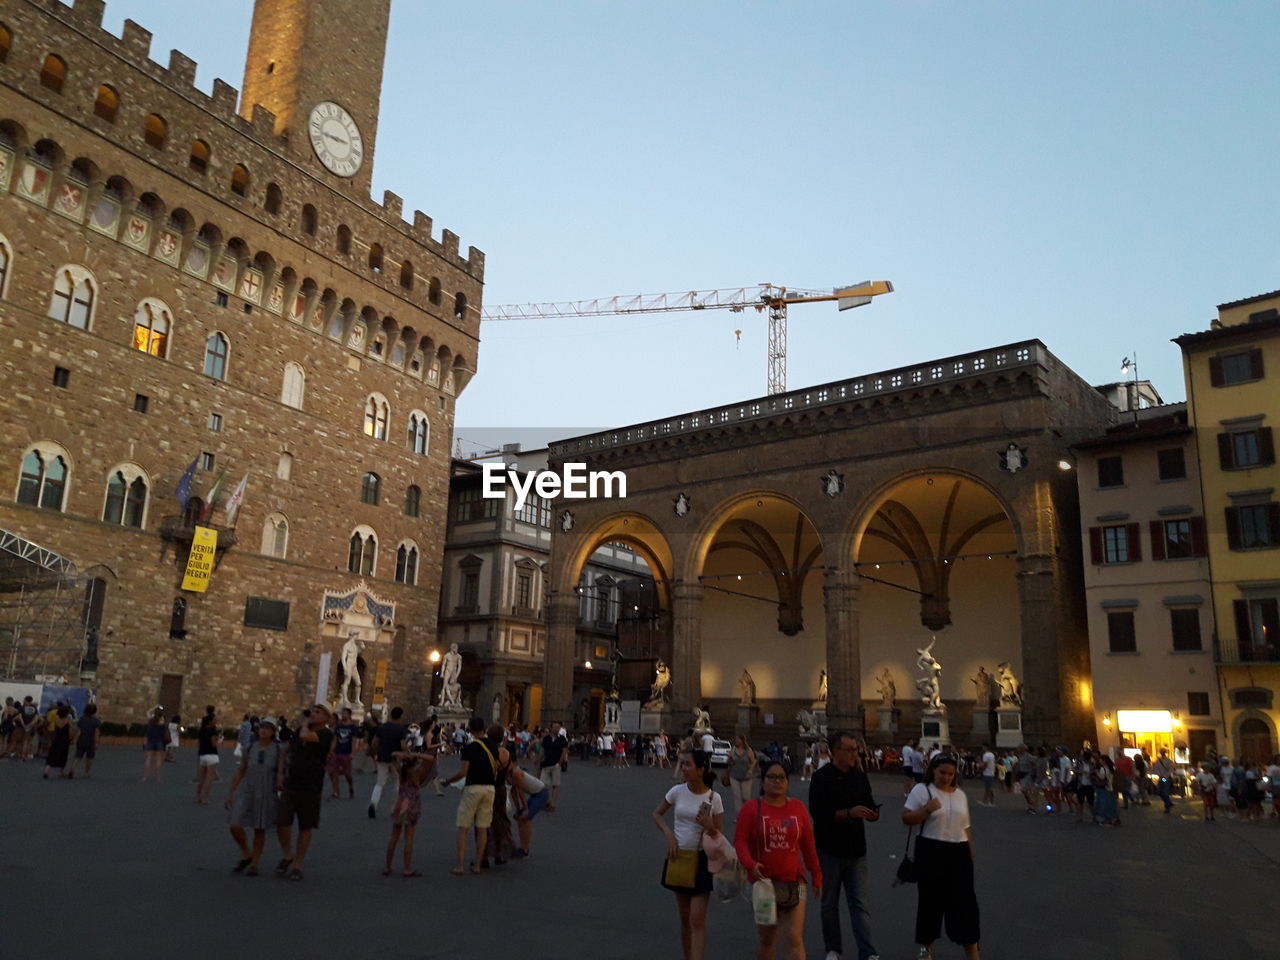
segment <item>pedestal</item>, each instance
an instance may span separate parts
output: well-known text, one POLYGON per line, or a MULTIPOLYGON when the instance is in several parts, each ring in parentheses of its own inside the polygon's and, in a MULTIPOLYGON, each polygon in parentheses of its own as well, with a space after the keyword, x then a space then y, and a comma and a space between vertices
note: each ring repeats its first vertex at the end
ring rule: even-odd
POLYGON ((342 710, 347 709, 351 709, 353 721, 358 724, 363 722, 367 711, 362 702, 352 702, 343 700, 339 702, 337 708, 337 714, 340 715, 342 710))
POLYGON ((739 704, 737 710, 737 720, 735 726, 735 733, 749 738, 751 731, 759 726, 759 706, 754 704, 739 704))
POLYGON ((441 727, 447 727, 450 723, 465 730, 471 718, 471 711, 459 705, 436 705, 432 709, 441 727))
POLYGON ((890 745, 894 743, 899 729, 900 711, 896 707, 880 705, 877 709, 877 726, 872 738, 874 742, 884 745, 890 745))
POLYGON ((926 709, 922 715, 920 747, 927 751, 934 743, 944 747, 950 745, 949 727, 947 715, 945 710, 938 710, 926 709))
POLYGON ((997 722, 996 747, 1015 747, 1023 744, 1022 719, 1022 710, 1018 707, 1001 707, 996 710, 997 722))
POLYGON ((972 745, 991 744, 990 711, 986 708, 974 708, 972 716, 972 745))
POLYGON ((672 729, 673 712, 668 704, 659 704, 653 706, 645 705, 640 711, 640 730, 642 734, 658 734, 672 729))

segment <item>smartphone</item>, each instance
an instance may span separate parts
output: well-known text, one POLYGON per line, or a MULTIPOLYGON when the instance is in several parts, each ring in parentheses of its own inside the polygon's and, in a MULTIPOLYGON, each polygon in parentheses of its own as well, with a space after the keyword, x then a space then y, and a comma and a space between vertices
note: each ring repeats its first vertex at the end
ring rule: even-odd
POLYGON ((710 816, 712 810, 712 806, 710 802, 703 802, 700 806, 700 813, 703 813, 710 816))

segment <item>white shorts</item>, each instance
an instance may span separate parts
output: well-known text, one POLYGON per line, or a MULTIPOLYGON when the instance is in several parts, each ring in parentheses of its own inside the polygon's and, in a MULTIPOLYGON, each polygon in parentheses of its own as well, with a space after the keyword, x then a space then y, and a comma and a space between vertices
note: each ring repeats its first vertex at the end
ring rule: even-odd
POLYGON ((217 766, 221 760, 217 754, 208 754, 199 756, 199 765, 203 767, 210 766, 217 766))
POLYGON ((540 768, 540 778, 547 787, 559 786, 561 782, 561 768, 559 764, 540 768))

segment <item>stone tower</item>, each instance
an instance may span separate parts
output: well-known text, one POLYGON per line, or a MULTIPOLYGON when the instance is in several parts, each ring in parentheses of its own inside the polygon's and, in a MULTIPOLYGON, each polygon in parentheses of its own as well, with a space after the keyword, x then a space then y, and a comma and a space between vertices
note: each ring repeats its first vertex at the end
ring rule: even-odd
POLYGON ((251 120, 254 105, 261 105, 276 116, 276 132, 287 137, 289 149, 305 167, 338 189, 350 189, 366 197, 369 193, 391 0, 256 0, 242 90, 241 113, 251 120), (359 151, 348 155, 344 141, 348 136, 339 116, 325 117, 325 104, 335 104, 347 112, 358 131, 359 151), (313 148, 312 132, 338 148, 338 155, 326 155, 313 148))

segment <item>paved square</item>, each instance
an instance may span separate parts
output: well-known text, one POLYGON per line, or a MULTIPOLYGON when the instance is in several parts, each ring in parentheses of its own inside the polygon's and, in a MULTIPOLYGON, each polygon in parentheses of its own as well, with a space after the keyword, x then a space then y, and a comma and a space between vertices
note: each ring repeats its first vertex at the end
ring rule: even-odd
MULTIPOLYGON (((316 957, 453 958, 679 958, 674 897, 658 885, 663 841, 648 816, 672 782, 665 771, 603 769, 581 761, 570 765, 558 812, 536 819, 532 858, 476 876, 450 876, 457 790, 440 799, 425 795, 414 859, 424 878, 381 877, 391 805, 384 796, 378 820, 364 814, 373 776, 357 776, 357 799, 327 801, 303 883, 233 876, 236 850, 226 830, 222 801, 233 770, 228 749, 210 806, 194 803, 195 751, 185 748, 178 763, 164 766, 162 784, 141 784, 142 754, 139 748, 108 747, 101 752, 93 780, 42 781, 37 763, 0 762, 0 866, 8 887, 0 922, 0 948, 5 956, 183 957, 195 960, 316 957)), ((973 808, 984 957, 1258 958, 1280 956, 1276 893, 1280 888, 1280 823, 1199 822, 1199 806, 1182 800, 1169 818, 1153 807, 1124 811, 1122 828, 1095 827, 1059 817, 1027 816, 1019 797, 1000 795, 998 809, 973 808)), ((896 817, 902 786, 897 776, 872 775, 873 789, 887 816, 868 827, 872 913, 876 942, 884 958, 912 958, 915 890, 889 886, 906 834, 896 817)), ((711 905, 707 957, 753 957, 754 932, 746 902, 711 905)), ((805 920, 808 956, 823 958, 816 903, 805 920)), ((940 940, 937 956, 961 956, 959 949, 940 940)), ((793 779, 792 794, 807 799, 807 784, 793 779)), ((279 859, 272 836, 263 863, 279 859)))

